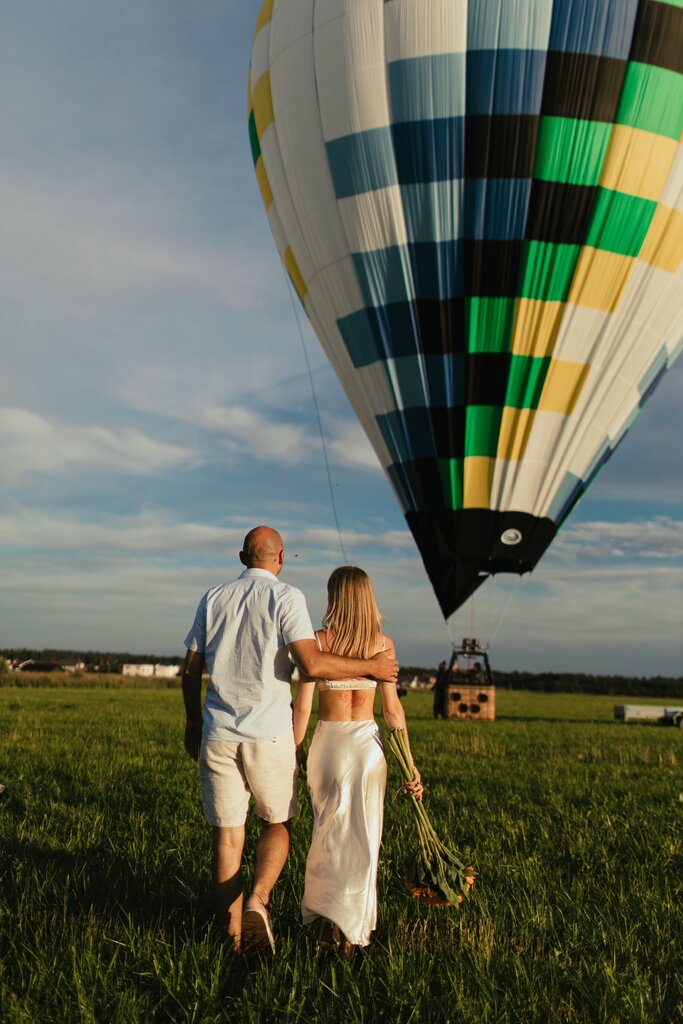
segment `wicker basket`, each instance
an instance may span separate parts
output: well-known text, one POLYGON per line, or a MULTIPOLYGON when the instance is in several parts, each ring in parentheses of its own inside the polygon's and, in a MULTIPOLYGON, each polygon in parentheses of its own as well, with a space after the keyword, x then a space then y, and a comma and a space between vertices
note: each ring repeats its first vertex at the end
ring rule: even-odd
POLYGON ((446 701, 447 718, 464 719, 472 719, 486 721, 495 721, 495 686, 471 684, 469 683, 451 684, 447 688, 446 701))

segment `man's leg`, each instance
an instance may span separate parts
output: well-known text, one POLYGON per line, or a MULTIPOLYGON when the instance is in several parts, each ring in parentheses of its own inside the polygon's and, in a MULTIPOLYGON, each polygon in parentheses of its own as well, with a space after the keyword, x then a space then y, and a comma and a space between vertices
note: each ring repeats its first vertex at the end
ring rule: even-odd
POLYGON ((291 731, 268 741, 242 745, 243 764, 254 801, 254 812, 262 821, 262 831, 256 846, 253 889, 245 903, 242 924, 242 948, 246 955, 272 955, 275 951, 275 940, 270 916, 266 908, 272 890, 286 862, 289 850, 290 823, 296 812, 296 789, 297 767, 293 735, 291 731))
POLYGON ((252 906, 254 895, 265 905, 269 902, 271 892, 286 862, 289 850, 291 821, 281 823, 273 823, 263 822, 261 834, 256 847, 254 881, 251 895, 247 901, 247 907, 252 906))
POLYGON ((213 895, 215 912, 218 923, 232 939, 236 948, 240 946, 243 891, 241 864, 245 835, 245 826, 233 827, 213 827, 213 895))
POLYGON ((256 849, 256 859, 253 889, 245 903, 242 924, 242 949, 247 957, 264 955, 271 956, 275 953, 275 937, 267 906, 271 892, 280 874, 288 856, 290 821, 283 823, 263 823, 262 831, 256 849))

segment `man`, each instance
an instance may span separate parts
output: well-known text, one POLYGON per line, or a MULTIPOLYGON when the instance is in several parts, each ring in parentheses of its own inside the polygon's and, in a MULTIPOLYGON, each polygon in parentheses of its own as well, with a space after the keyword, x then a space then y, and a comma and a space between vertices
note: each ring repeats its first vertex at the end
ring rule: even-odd
POLYGON ((319 651, 303 593, 277 579, 284 565, 284 546, 278 531, 262 525, 247 533, 239 559, 246 568, 236 581, 210 589, 200 601, 192 628, 185 639, 187 653, 181 677, 186 714, 185 749, 195 761, 199 754, 202 800, 205 818, 213 827, 213 894, 218 921, 236 946, 247 955, 275 953, 275 942, 267 903, 288 856, 290 822, 296 812, 296 779, 298 772, 292 725, 290 681, 290 657, 307 676, 334 679, 369 676, 383 682, 396 682, 399 664, 382 653, 370 659, 349 659, 319 651), (253 888, 243 907, 241 866, 247 813, 250 796, 263 823, 256 849, 253 888), (201 677, 205 664, 211 677, 201 718, 201 677))
POLYGON ((446 698, 449 679, 449 675, 446 661, 441 661, 438 666, 435 683, 432 688, 434 694, 433 703, 433 716, 435 719, 439 717, 447 718, 446 703, 446 698))

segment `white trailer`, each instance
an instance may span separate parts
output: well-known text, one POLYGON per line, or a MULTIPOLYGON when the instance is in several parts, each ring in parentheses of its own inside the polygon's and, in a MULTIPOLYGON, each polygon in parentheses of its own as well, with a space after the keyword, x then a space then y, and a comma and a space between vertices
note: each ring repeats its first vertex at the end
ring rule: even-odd
POLYGON ((634 721, 655 721, 661 724, 683 727, 683 706, 669 706, 634 704, 614 706, 614 718, 625 722, 634 721))

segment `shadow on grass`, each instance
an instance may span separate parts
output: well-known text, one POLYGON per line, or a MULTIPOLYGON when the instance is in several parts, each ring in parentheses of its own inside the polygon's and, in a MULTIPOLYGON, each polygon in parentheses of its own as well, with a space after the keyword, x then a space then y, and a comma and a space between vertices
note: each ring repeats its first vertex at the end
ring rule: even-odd
POLYGON ((36 881, 35 888, 40 890, 42 907, 63 911, 65 917, 95 914, 107 922, 108 927, 135 925, 143 929, 157 924, 172 927, 180 939, 190 939, 213 928, 213 920, 207 899, 198 901, 195 894, 197 875, 179 875, 163 863, 151 874, 148 865, 144 871, 136 871, 130 861, 114 853, 106 840, 97 845, 74 851, 11 838, 5 845, 4 861, 7 869, 3 886, 3 902, 11 908, 20 906, 28 891, 34 888, 31 877, 36 881))

